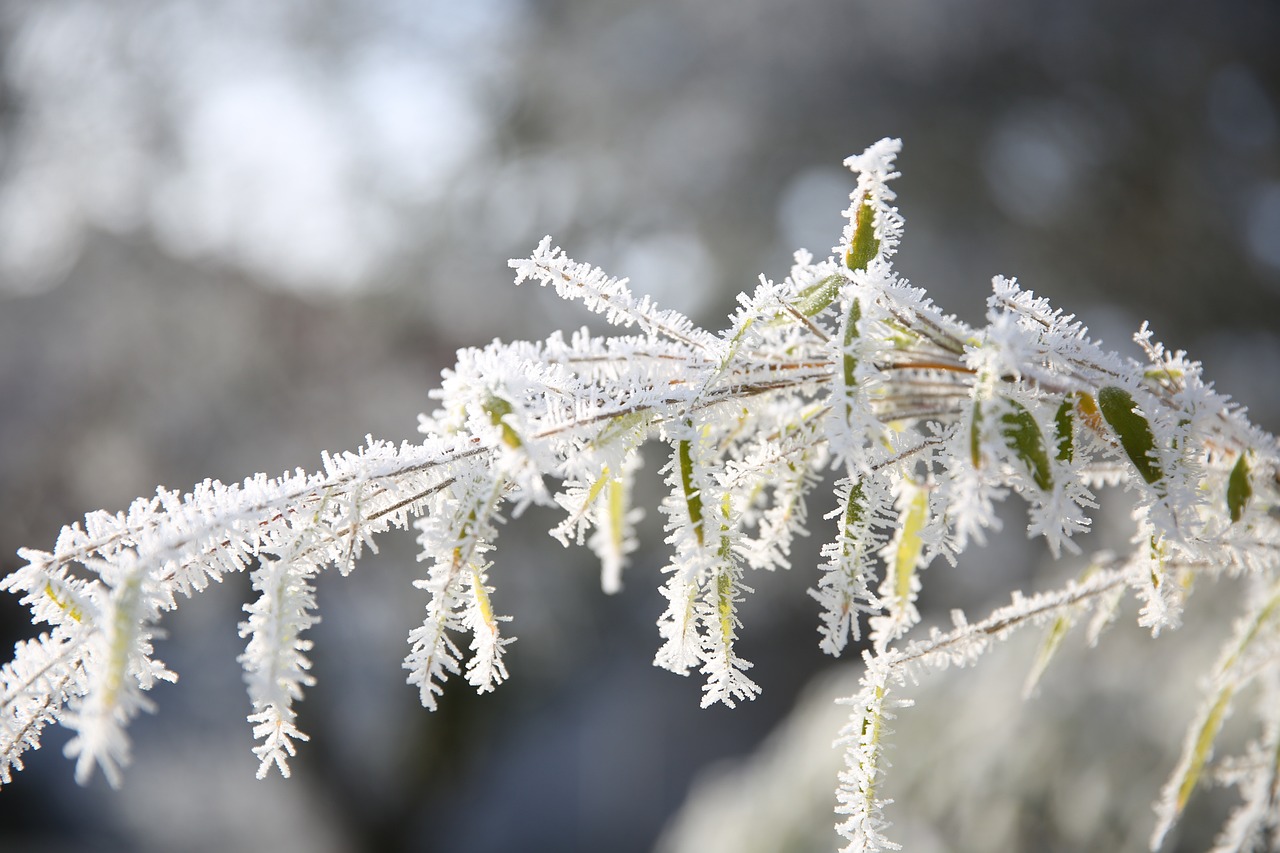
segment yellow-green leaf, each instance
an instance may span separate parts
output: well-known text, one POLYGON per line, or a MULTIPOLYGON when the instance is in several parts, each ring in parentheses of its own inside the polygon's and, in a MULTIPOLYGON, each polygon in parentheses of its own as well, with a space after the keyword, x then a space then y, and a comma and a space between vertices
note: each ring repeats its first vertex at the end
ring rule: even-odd
POLYGON ((920 488, 912 498, 902 520, 902 533, 895 556, 894 567, 894 596, 900 607, 905 607, 910 603, 911 593, 911 583, 922 554, 924 545, 921 535, 927 521, 928 492, 920 488))
POLYGON ((693 487, 693 465, 691 447, 691 442, 687 440, 679 440, 677 448, 677 453, 680 477, 683 492, 691 524, 699 545, 704 545, 702 500, 699 491, 693 487))
POLYGON ((490 598, 484 583, 484 578, 480 567, 473 565, 469 568, 472 576, 471 588, 483 621, 486 627, 493 633, 497 633, 498 627, 493 611, 490 598))
MULTIPOLYGON (((884 686, 878 685, 875 690, 873 703, 865 707, 861 730, 863 741, 869 745, 871 755, 877 757, 884 727, 883 702, 887 691, 884 686)), ((879 774, 875 765, 869 766, 860 762, 860 768, 863 772, 864 795, 868 801, 873 800, 876 791, 875 780, 879 774)))
POLYGON ((625 544, 626 490, 624 481, 619 478, 610 478, 607 501, 610 530, 610 539, 613 551, 620 554, 625 544))
POLYGON ((803 315, 809 317, 815 316, 825 309, 837 298, 843 278, 838 275, 831 275, 808 287, 801 291, 795 307, 803 315))
POLYGON ((747 319, 743 325, 735 334, 732 338, 725 354, 717 368, 717 374, 727 368, 735 358, 743 340, 751 327, 755 322, 755 317, 747 319))
POLYGON ((975 400, 973 406, 970 430, 970 446, 971 460, 975 470, 980 469, 982 465, 981 444, 981 401, 975 400))
POLYGON ((69 618, 76 622, 81 622, 83 615, 79 607, 74 604, 69 596, 65 599, 58 594, 52 583, 46 582, 45 593, 59 609, 66 613, 69 618))
POLYGON ((608 466, 602 466, 601 476, 593 482, 582 505, 584 509, 592 505, 610 480, 610 472, 608 466))
POLYGON ((722 567, 717 576, 716 583, 717 610, 722 637, 725 643, 729 644, 733 637, 733 586, 731 574, 727 567, 722 567))
POLYGON ((596 447, 601 447, 622 436, 646 421, 650 415, 647 411, 635 411, 613 417, 606 424, 592 441, 591 444, 596 447))
POLYGON ((484 411, 488 414, 492 424, 501 428, 503 442, 512 448, 518 448, 522 446, 522 442, 517 432, 505 419, 506 416, 512 414, 514 410, 510 402, 500 397, 492 395, 485 400, 483 405, 484 411))

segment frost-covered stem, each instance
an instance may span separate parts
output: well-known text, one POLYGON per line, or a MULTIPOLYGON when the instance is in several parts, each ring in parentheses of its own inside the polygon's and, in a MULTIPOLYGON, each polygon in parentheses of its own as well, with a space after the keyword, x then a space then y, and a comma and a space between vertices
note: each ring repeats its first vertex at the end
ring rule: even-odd
POLYGON ((0 783, 7 784, 12 780, 12 772, 23 768, 22 755, 26 750, 38 747, 40 735, 46 725, 58 720, 66 703, 85 691, 81 636, 77 633, 56 638, 44 633, 32 641, 20 642, 16 645, 14 659, 0 670, 0 706, 6 710, 0 721, 0 783))
POLYGON ((313 566, 287 559, 264 560, 262 566, 253 572, 253 588, 262 594, 256 603, 244 607, 250 618, 240 626, 240 636, 251 638, 241 658, 253 708, 249 721, 255 723, 254 736, 264 741, 253 750, 260 761, 258 777, 263 779, 273 764, 285 778, 290 775, 287 759, 295 755, 293 740, 307 741, 309 737, 296 728, 294 702, 302 698, 304 687, 314 685, 315 679, 309 672, 312 664, 305 654, 313 644, 300 635, 319 620, 312 613, 316 603, 311 578, 315 571, 313 566))
POLYGON ((153 623, 160 609, 163 595, 148 571, 148 563, 131 555, 116 566, 103 566, 104 585, 98 588, 94 609, 100 629, 88 637, 84 664, 88 683, 84 698, 75 698, 63 722, 77 733, 65 746, 66 756, 76 758, 76 780, 84 785, 98 767, 111 785, 117 788, 122 779, 122 769, 130 760, 130 742, 126 732, 127 725, 139 711, 153 709, 153 703, 142 693, 159 680, 176 680, 176 676, 151 657, 151 640, 157 633, 153 623))
POLYGON ((884 654, 886 664, 897 669, 919 664, 934 666, 943 663, 962 665, 975 661, 989 640, 1002 640, 1018 628, 1039 624, 1049 617, 1099 597, 1112 590, 1132 583, 1138 571, 1131 567, 1098 569, 1084 582, 1071 582, 1061 590, 1038 594, 1028 597, 1015 592, 1013 603, 992 612, 987 618, 972 624, 961 624, 947 632, 935 632, 926 640, 911 642, 903 651, 884 654))
MULTIPOLYGON (((79 779, 99 765, 113 783, 129 754, 123 726, 146 703, 141 693, 169 673, 149 655, 159 615, 228 573, 251 569, 259 600, 247 608, 245 665, 261 768, 286 770, 298 733, 293 707, 310 681, 306 630, 316 619, 311 582, 330 565, 345 575, 382 531, 415 523, 427 572, 414 584, 430 596, 404 665, 426 708, 434 708, 451 673, 485 693, 507 678, 503 622, 489 558, 506 508, 515 516, 532 504, 560 507, 566 516, 551 532, 562 543, 588 544, 599 558, 602 588, 615 593, 636 540, 632 484, 649 440, 666 448, 664 525, 670 547, 655 663, 682 674, 701 673, 704 704, 751 699, 759 692, 737 650, 748 572, 790 568, 792 541, 811 529, 806 502, 813 487, 833 477, 836 501, 816 588, 822 650, 836 655, 861 636, 864 617, 873 642, 854 721, 844 735, 851 754, 839 795, 849 849, 891 849, 878 789, 885 770, 884 737, 906 679, 947 664, 969 664, 1014 629, 1053 621, 1028 684, 1037 680, 1068 629, 1091 606, 1089 641, 1094 643, 1128 591, 1142 603, 1139 622, 1156 634, 1179 627, 1191 576, 1242 578, 1251 628, 1211 689, 1162 806, 1160 834, 1177 815, 1209 760, 1217 730, 1249 683, 1271 690, 1280 678, 1280 630, 1270 605, 1280 572, 1280 445, 1202 379, 1199 364, 1152 341, 1145 325, 1136 336, 1146 361, 1123 359, 1090 340, 1083 325, 1002 275, 993 279, 985 323, 973 327, 944 313, 892 266, 904 225, 890 188, 899 142, 884 139, 847 163, 858 174, 841 240, 823 261, 801 250, 784 282, 759 280, 718 335, 631 292, 625 281, 573 260, 545 239, 529 258, 512 261, 518 281, 534 280, 632 332, 606 337, 579 332, 463 350, 431 396, 440 406, 420 418, 421 444, 370 441, 360 452, 323 457, 321 471, 198 485, 187 495, 161 489, 120 514, 94 513, 64 529, 52 551, 22 550, 27 564, 0 582, 50 628, 0 670, 0 781, 5 782, 49 721, 74 728, 79 779), (1047 592, 1024 596, 974 622, 956 611, 953 630, 922 633, 917 600, 934 557, 948 561, 1001 525, 994 504, 1014 494, 1027 502, 1028 535, 1044 538, 1050 554, 1078 553, 1101 485, 1123 485, 1136 503, 1132 554, 1097 561, 1091 574, 1047 592)), ((1246 760, 1222 762, 1248 801, 1222 837, 1239 849, 1280 820, 1271 770, 1257 756, 1274 749, 1279 724, 1267 712, 1246 760)))
POLYGON ((890 671, 869 658, 861 692, 845 702, 854 706, 854 710, 836 745, 844 745, 846 766, 839 776, 836 813, 847 817, 837 826, 838 833, 848 841, 841 853, 868 853, 902 849, 884 834, 889 825, 883 816, 883 808, 893 801, 878 797, 878 784, 889 768, 884 756, 884 738, 890 733, 886 722, 894 718, 893 708, 906 707, 911 703, 891 698, 890 671))

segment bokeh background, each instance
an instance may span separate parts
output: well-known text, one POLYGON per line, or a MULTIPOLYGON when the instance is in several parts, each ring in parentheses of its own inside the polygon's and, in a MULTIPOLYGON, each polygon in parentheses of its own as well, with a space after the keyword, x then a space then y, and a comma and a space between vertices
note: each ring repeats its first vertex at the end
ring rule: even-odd
MULTIPOLYGON (((467 0, 225 0, 0 2, 0 572, 16 568, 18 547, 50 547, 61 525, 155 489, 318 465, 319 451, 356 448, 366 435, 410 439, 431 387, 458 347, 573 328, 591 320, 543 291, 511 288, 506 259, 527 254, 543 234, 714 329, 759 274, 783 278, 796 247, 824 255, 837 237, 851 180, 840 161, 884 135, 904 138, 897 192, 908 227, 897 267, 964 320, 979 321, 992 274, 1009 274, 1078 316, 1119 350, 1144 318, 1171 347, 1186 349, 1267 428, 1280 422, 1280 5, 1265 1, 1111 3, 1107 0, 467 0)), ((182 678, 154 692, 160 712, 135 724, 135 761, 122 791, 75 786, 56 731, 0 799, 0 849, 8 851, 581 851, 830 849, 834 726, 827 693, 851 692, 857 673, 820 656, 810 599, 819 534, 797 556, 791 574, 754 579, 742 649, 765 696, 740 709, 698 710, 699 684, 652 668, 661 548, 655 451, 648 456, 648 534, 619 597, 602 596, 591 560, 545 536, 551 517, 536 511, 506 526, 494 569, 498 606, 514 616, 510 682, 484 698, 453 684, 438 714, 422 712, 399 667, 406 634, 422 617, 412 536, 391 534, 349 579, 324 578, 314 660, 319 683, 303 702, 301 726, 312 735, 289 780, 257 781, 236 654, 247 579, 234 577, 174 614, 158 653, 182 678)), ((1174 760, 1197 677, 1216 647, 1188 635, 1154 669, 1137 629, 1118 628, 1112 651, 1069 660, 1031 704, 1016 698, 1031 651, 1015 649, 973 681, 940 679, 899 724, 900 813, 914 849, 1142 850, 1157 787, 1174 760)), ((1053 581, 1012 508, 1006 535, 956 568, 931 568, 925 604, 983 610, 1014 587, 1053 581)), ((1204 850, 1229 798, 1208 797, 1177 843, 1204 850)), ((31 635, 20 606, 0 601, 0 640, 31 635)), ((1103 523, 1099 541, 1124 544, 1126 530, 1103 523)))

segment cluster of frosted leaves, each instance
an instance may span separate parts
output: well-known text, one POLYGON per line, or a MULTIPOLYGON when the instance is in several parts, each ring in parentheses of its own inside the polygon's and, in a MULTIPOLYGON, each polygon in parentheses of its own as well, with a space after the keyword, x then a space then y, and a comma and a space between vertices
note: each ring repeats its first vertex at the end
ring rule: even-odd
POLYGON ((158 680, 176 678, 152 653, 161 614, 230 572, 251 571, 253 589, 261 596, 249 606, 240 634, 250 639, 241 660, 254 712, 252 717, 263 773, 273 763, 285 772, 294 741, 306 737, 294 727, 293 704, 311 681, 305 654, 311 644, 299 634, 316 621, 311 578, 328 565, 347 573, 376 534, 391 527, 407 527, 410 514, 441 487, 440 468, 477 454, 470 442, 439 439, 398 447, 372 440, 359 452, 324 457, 322 472, 254 477, 234 486, 207 480, 185 495, 163 489, 116 514, 99 512, 63 529, 52 551, 21 550, 26 565, 0 581, 0 587, 21 595, 35 623, 51 626, 37 638, 17 645, 13 660, 0 671, 0 782, 8 783, 26 750, 38 746, 43 727, 56 720, 76 732, 66 751, 77 759, 76 778, 85 782, 97 766, 114 785, 129 758, 128 721, 151 706, 144 692, 158 680))
MULTIPOLYGON (((258 600, 246 607, 244 666, 262 775, 275 765, 284 774, 299 739, 293 707, 310 681, 306 628, 315 623, 313 577, 333 564, 346 573, 374 534, 417 518, 425 612, 403 664, 425 707, 434 708, 450 675, 487 692, 505 679, 506 616, 498 615, 491 556, 502 516, 536 504, 559 507, 563 518, 550 532, 564 544, 586 544, 599 556, 604 591, 617 592, 636 541, 632 487, 644 453, 653 453, 669 491, 660 506, 672 555, 663 578, 657 666, 703 677, 703 704, 735 704, 760 692, 737 648, 750 571, 788 569, 793 538, 816 529, 828 531, 818 574, 805 580, 819 608, 819 645, 833 655, 866 636, 866 677, 843 738, 849 759, 837 793, 849 850, 892 849, 878 786, 884 772, 883 739, 906 680, 931 667, 971 664, 991 643, 1028 624, 1049 626, 1042 667, 1065 632, 1086 615, 1096 638, 1127 589, 1141 599, 1141 622, 1155 632, 1177 627, 1193 575, 1241 575, 1252 594, 1162 805, 1158 837, 1173 823, 1206 763, 1218 726, 1237 696, 1252 684, 1274 698, 1280 676, 1276 443, 1201 379, 1199 365, 1139 334, 1148 362, 1124 360, 1094 344, 1081 324, 1003 277, 995 278, 984 327, 962 324, 897 275, 892 264, 903 227, 890 187, 899 142, 884 139, 847 163, 858 176, 841 241, 825 261, 801 251, 781 284, 762 279, 717 335, 631 292, 626 281, 570 259, 546 238, 529 258, 511 262, 517 279, 549 286, 620 328, 616 336, 570 335, 463 350, 433 396, 439 408, 421 418, 422 443, 395 447, 372 441, 359 453, 325 458, 321 474, 252 479, 237 487, 207 482, 186 496, 162 491, 119 515, 96 514, 65 530, 52 552, 23 551, 30 564, 4 580, 51 630, 20 647, 1 675, 0 768, 4 780, 49 721, 72 727, 78 777, 99 766, 113 782, 128 757, 126 726, 155 680, 174 677, 151 653, 160 613, 229 571, 251 570, 258 600), (956 613, 952 631, 915 632, 923 569, 938 555, 948 560, 998 526, 995 503, 1013 493, 1028 504, 1029 535, 1043 537, 1054 554, 1079 551, 1099 486, 1117 484, 1135 493, 1137 530, 1132 555, 1095 559, 1090 575, 1055 592, 1022 598, 975 623, 956 613), (807 497, 831 479, 838 507, 821 522, 808 518, 807 497)), ((1247 755, 1228 765, 1247 802, 1224 831, 1246 840, 1274 830, 1277 721, 1270 711, 1247 755)))

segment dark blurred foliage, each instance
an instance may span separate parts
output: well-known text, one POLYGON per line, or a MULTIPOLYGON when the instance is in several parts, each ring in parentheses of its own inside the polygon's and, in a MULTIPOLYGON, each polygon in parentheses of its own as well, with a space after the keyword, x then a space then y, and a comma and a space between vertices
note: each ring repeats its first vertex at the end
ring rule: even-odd
MULTIPOLYGON (((991 275, 1006 273, 1080 317, 1117 349, 1144 318, 1162 339, 1205 360, 1207 372, 1273 430, 1280 421, 1280 6, 1270 2, 740 0, 703 3, 541 0, 229 3, 45 0, 0 6, 0 570, 17 567, 17 547, 50 547, 61 524, 167 486, 317 465, 319 451, 354 448, 365 435, 408 439, 454 349, 499 337, 538 337, 587 320, 549 294, 510 288, 506 259, 526 254, 543 234, 713 328, 760 272, 781 279, 796 247, 828 252, 852 182, 839 163, 883 135, 904 138, 898 201, 908 223, 898 269, 965 320, 980 318, 991 275)), ((655 449, 649 454, 648 537, 619 598, 600 595, 589 559, 551 543, 541 511, 506 526, 494 574, 499 605, 514 615, 510 682, 488 697, 452 684, 440 713, 423 713, 397 666, 419 615, 412 535, 394 535, 348 579, 324 579, 314 656, 319 683, 303 705, 302 727, 313 735, 290 781, 255 782, 235 631, 248 583, 234 578, 176 613, 160 654, 183 679, 156 692, 160 713, 135 725, 137 760, 122 791, 75 788, 56 733, 0 798, 0 848, 7 850, 647 850, 700 766, 750 748, 785 712, 802 683, 829 664, 816 650, 815 611, 804 595, 820 541, 808 541, 790 576, 756 578, 742 645, 765 697, 741 709, 698 710, 698 685, 652 668, 661 560, 655 449)), ((977 607, 1027 578, 1036 552, 1012 543, 994 571, 936 570, 936 603, 977 607)), ((4 642, 31 634, 18 605, 1 601, 4 642)))

